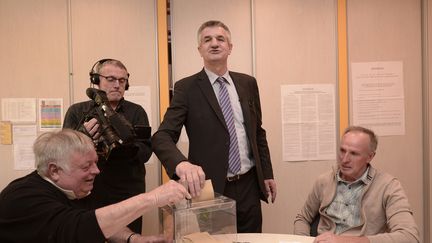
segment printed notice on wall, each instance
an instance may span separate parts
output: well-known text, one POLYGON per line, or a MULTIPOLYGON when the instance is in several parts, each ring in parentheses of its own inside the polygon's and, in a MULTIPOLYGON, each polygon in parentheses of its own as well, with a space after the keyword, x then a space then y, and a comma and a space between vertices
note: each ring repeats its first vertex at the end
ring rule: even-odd
POLYGON ((35 162, 33 150, 32 148, 37 136, 37 129, 36 125, 13 125, 13 138, 14 160, 14 170, 26 170, 35 168, 35 162))
POLYGON ((282 125, 283 161, 297 161, 320 160, 334 160, 336 157, 336 138, 335 115, 335 86, 332 84, 309 84, 307 85, 282 85, 281 90, 282 125))
POLYGON ((365 63, 351 63, 353 110, 353 124, 370 128, 376 132, 379 136, 396 135, 405 135, 405 129, 404 93, 403 80, 403 62, 367 62, 365 63))
POLYGON ((135 86, 130 86, 128 90, 125 93, 124 98, 127 100, 140 105, 143 107, 147 114, 150 123, 150 125, 152 121, 151 116, 152 112, 151 107, 151 95, 150 86, 137 86, 133 85, 135 86))
POLYGON ((62 128, 63 114, 63 99, 59 98, 55 99, 53 98, 49 98, 51 99, 39 99, 39 129, 42 131, 46 131, 51 130, 60 129, 62 128))
POLYGON ((36 123, 36 98, 4 98, 1 100, 2 106, 2 120, 9 121, 13 123, 16 122, 27 122, 36 123))
MULTIPOLYGON (((138 86, 134 85, 129 87, 129 88, 125 93, 124 98, 127 100, 140 105, 142 106, 147 114, 150 125, 152 124, 152 119, 151 98, 151 91, 150 86, 138 86)), ((146 163, 147 166, 151 164, 156 163, 157 159, 153 153, 151 157, 149 160, 150 161, 146 163)), ((152 129, 152 133, 158 128, 156 127, 152 129)))

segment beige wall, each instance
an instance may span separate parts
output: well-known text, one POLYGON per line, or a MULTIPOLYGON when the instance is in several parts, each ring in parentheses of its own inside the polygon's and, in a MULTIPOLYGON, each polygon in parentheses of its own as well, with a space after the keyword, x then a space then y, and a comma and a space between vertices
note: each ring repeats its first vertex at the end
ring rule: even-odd
MULTIPOLYGON (((65 98, 66 102, 69 94, 68 73, 68 51, 67 20, 66 15, 67 11, 66 2, 51 0, 43 0, 38 2, 22 0, 18 1, 10 0, 0 0, 0 68, 2 75, 0 98, 65 98)), ((29 172, 13 170, 13 154, 12 145, 0 145, 0 188, 2 189, 8 182, 29 172)))
POLYGON ((197 30, 202 23, 211 19, 217 19, 230 24, 229 27, 234 41, 233 46, 234 51, 232 53, 229 62, 230 66, 234 68, 250 74, 252 73, 252 43, 251 39, 252 35, 251 18, 251 7, 250 0, 217 0, 218 4, 211 4, 211 1, 191 0, 175 0, 171 1, 172 55, 173 55, 172 64, 173 80, 176 81, 182 78, 196 73, 203 68, 202 60, 198 52, 197 30))
POLYGON ((263 204, 264 220, 263 231, 277 233, 292 233, 294 218, 302 206, 316 177, 330 168, 334 161, 309 161, 287 162, 282 160, 281 85, 292 84, 336 84, 337 80, 336 37, 336 3, 332 0, 319 1, 309 0, 284 1, 280 0, 255 0, 256 6, 255 24, 256 54, 256 76, 259 83, 263 114, 263 124, 267 132, 274 172, 278 188, 277 202, 273 205, 263 204))
MULTIPOLYGON (((314 179, 329 168, 336 161, 282 162, 282 151, 280 86, 286 84, 328 83, 337 85, 336 0, 232 0, 213 0, 171 0, 173 47, 173 74, 174 80, 193 74, 202 68, 201 60, 197 51, 196 30, 203 21, 214 17, 227 23, 233 34, 234 49, 229 64, 231 69, 257 76, 261 95, 264 127, 266 128, 278 187, 278 197, 275 205, 263 205, 264 217, 264 231, 274 233, 292 233, 294 216, 302 205, 314 179)), ((96 60, 106 57, 118 58, 124 61, 131 74, 131 85, 148 85, 151 89, 151 121, 154 132, 158 125, 158 99, 155 15, 155 1, 151 0, 69 0, 65 1, 49 0, 0 0, 0 68, 2 75, 0 98, 64 98, 65 109, 72 103, 86 99, 84 91, 88 86, 88 71, 96 60)), ((429 97, 432 93, 430 71, 424 79, 429 86, 428 96, 422 100, 421 0, 371 0, 355 1, 347 0, 349 62, 390 61, 404 61, 404 75, 406 124, 406 135, 381 137, 378 154, 373 163, 378 167, 397 176, 403 183, 422 233, 428 235, 432 230, 430 223, 432 202, 430 185, 424 186, 423 181, 429 182, 432 175, 429 157, 423 158, 424 154, 432 154, 431 129, 424 135, 422 117, 428 118, 432 111, 429 97), (428 146, 423 150, 423 136, 427 136, 428 146)), ((13 154, 12 145, 0 145, 0 189, 4 188, 8 182, 30 172, 13 170, 13 154)), ((152 163, 148 165, 147 185, 151 188, 159 184, 159 163, 152 157, 152 163)), ((157 219, 157 212, 152 212, 144 223, 146 232, 156 233, 158 225, 154 223, 157 219)), ((431 64, 431 40, 426 38, 429 47, 428 60, 431 64)), ((432 34, 432 20, 428 17, 428 32, 432 34)), ((429 12, 431 16, 431 0, 427 0, 429 12)))

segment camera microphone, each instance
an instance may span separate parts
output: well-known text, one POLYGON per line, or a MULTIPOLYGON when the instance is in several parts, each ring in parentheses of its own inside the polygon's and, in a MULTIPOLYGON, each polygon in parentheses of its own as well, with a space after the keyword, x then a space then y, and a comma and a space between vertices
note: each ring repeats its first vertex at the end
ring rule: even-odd
POLYGON ((86 90, 86 94, 89 98, 93 100, 99 105, 103 105, 104 103, 108 103, 108 99, 106 95, 105 91, 94 88, 87 88, 86 90))

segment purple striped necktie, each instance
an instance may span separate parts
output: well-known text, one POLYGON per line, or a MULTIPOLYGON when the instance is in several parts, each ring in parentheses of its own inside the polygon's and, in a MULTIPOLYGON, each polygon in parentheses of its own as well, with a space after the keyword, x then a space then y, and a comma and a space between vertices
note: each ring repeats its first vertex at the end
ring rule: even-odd
POLYGON ((228 163, 230 172, 235 175, 239 172, 241 167, 240 160, 240 155, 237 137, 236 132, 234 119, 234 115, 228 92, 226 85, 228 84, 227 80, 223 77, 218 77, 217 81, 220 87, 219 92, 219 104, 222 110, 223 115, 229 132, 230 138, 229 154, 229 158, 228 163))

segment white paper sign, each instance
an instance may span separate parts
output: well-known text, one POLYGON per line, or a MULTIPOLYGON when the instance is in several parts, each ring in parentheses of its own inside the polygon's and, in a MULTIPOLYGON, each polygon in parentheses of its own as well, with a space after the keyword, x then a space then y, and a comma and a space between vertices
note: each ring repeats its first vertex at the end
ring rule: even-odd
POLYGON ((281 90, 282 126, 283 161, 327 160, 331 160, 335 159, 336 153, 335 101, 334 84, 308 84, 306 85, 282 85, 281 90))
POLYGON ((394 135, 405 135, 405 129, 404 93, 403 80, 403 66, 402 62, 367 62, 365 63, 352 63, 351 68, 353 104, 353 124, 370 128, 376 132, 379 136, 394 135))
POLYGON ((14 170, 22 170, 35 169, 35 160, 33 150, 33 144, 37 137, 37 129, 36 125, 13 125, 13 138, 14 160, 14 170))

